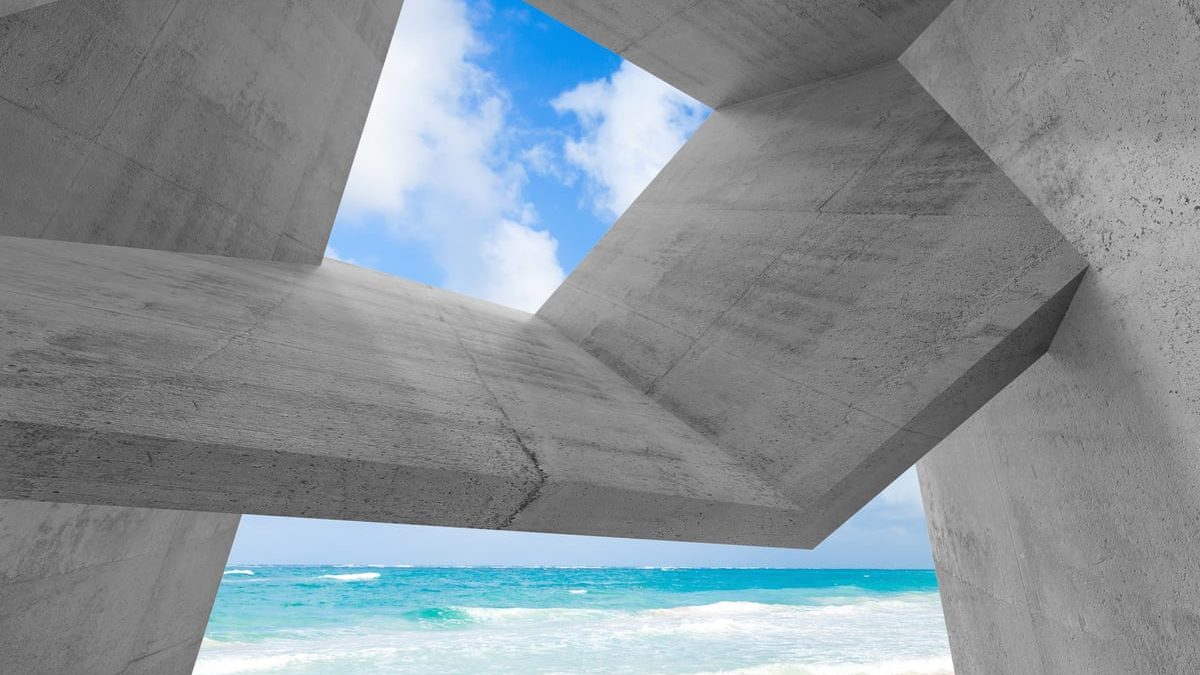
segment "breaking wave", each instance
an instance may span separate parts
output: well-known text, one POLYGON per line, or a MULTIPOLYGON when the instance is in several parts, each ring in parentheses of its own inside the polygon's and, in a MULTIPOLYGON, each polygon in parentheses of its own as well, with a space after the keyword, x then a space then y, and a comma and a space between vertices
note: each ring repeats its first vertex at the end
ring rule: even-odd
POLYGON ((368 581, 378 579, 381 573, 375 572, 362 572, 364 573, 330 574, 321 575, 317 578, 341 581, 368 581))

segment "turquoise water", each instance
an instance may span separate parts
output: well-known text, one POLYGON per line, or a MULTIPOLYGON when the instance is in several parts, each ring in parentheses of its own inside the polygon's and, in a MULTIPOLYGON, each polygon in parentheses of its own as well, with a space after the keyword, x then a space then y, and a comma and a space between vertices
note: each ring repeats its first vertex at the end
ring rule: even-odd
POLYGON ((226 569, 195 672, 199 675, 243 673, 333 674, 392 673, 742 673, 748 675, 944 675, 953 672, 933 571, 837 570, 559 568, 419 568, 368 566, 248 566, 226 569))

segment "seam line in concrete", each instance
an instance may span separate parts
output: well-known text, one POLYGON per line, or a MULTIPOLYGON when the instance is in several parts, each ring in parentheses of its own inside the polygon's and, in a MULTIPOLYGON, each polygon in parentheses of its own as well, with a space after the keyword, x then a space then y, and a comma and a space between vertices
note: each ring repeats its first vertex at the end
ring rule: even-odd
POLYGON ((487 382, 474 355, 466 345, 457 329, 447 321, 439 307, 438 312, 439 319, 451 332, 463 353, 470 361, 480 384, 492 400, 503 420, 506 427, 534 469, 536 477, 533 485, 511 513, 500 519, 496 529, 504 530, 510 527, 518 516, 530 505, 539 498, 549 476, 542 467, 536 452, 525 443, 498 397, 487 382))

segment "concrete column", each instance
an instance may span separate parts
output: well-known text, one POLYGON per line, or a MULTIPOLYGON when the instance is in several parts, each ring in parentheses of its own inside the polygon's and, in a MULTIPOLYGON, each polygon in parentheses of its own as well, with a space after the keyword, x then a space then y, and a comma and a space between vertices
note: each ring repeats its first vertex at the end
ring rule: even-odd
POLYGON ((1193 2, 1060 0, 1020 3, 956 0, 900 60, 1088 260, 1091 266, 1046 358, 1034 365, 918 465, 958 675, 1200 673, 1200 429, 1200 134, 1200 8, 1193 2))
POLYGON ((191 672, 238 522, 238 515, 7 500, 0 500, 0 672, 27 675, 159 675, 191 672))
MULTIPOLYGON (((401 0, 272 0, 251 3, 190 0, 88 2, 80 0, 0 2, 0 234, 241 257, 314 263, 320 261, 401 4, 401 0)), ((6 500, 0 502, 0 673, 79 675, 190 673, 239 515, 6 500)), ((29 372, 12 359, 0 359, 0 380, 29 372)), ((0 408, 11 414, 22 393, 0 394, 0 408)), ((13 267, 0 265, 6 281, 17 275, 13 267)), ((67 497, 53 488, 45 498, 67 497)))

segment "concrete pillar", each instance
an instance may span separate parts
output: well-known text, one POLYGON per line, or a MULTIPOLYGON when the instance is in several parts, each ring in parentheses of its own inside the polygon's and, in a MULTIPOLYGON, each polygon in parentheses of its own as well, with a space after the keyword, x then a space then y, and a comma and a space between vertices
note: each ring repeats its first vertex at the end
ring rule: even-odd
POLYGON ((237 525, 238 515, 23 501, 0 500, 0 672, 27 675, 157 675, 191 672, 237 525))
POLYGON ((900 60, 1088 260, 1091 266, 1049 352, 918 465, 958 675, 1185 673, 1200 672, 1200 427, 1200 137, 1200 9, 1194 2, 1060 0, 1020 3, 956 0, 900 60))
MULTIPOLYGON (((10 0, 0 4, 0 234, 18 236, 311 263, 320 261, 401 4, 400 0, 324 0, 237 2, 119 0, 112 2, 10 0)), ((78 675, 190 673, 239 515, 7 500, 0 502, 0 673, 78 675)), ((0 396, 6 413, 22 394, 0 396)), ((0 380, 19 374, 10 358, 0 380)), ((14 268, 0 266, 11 281, 14 268)))

